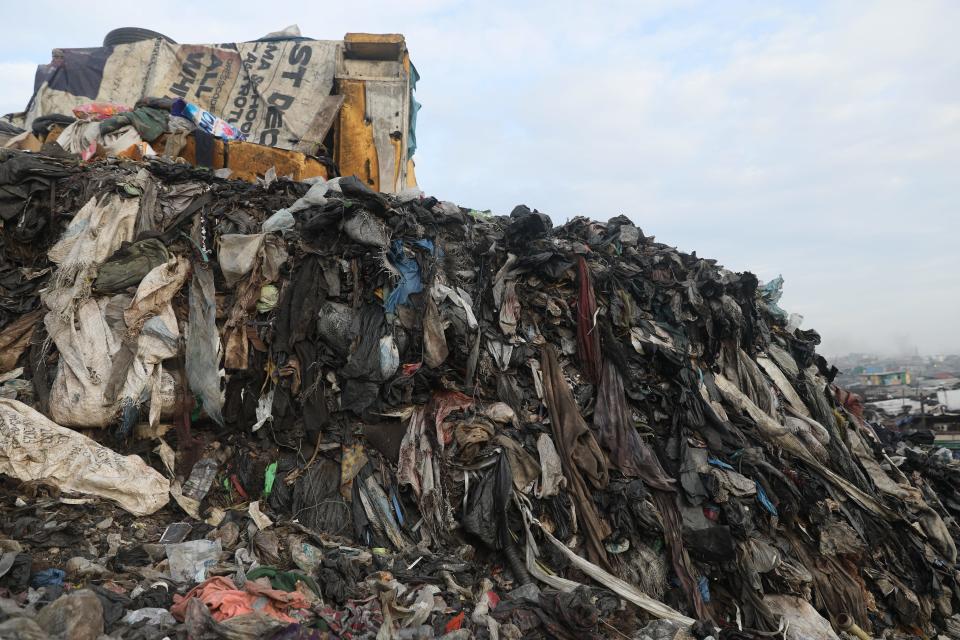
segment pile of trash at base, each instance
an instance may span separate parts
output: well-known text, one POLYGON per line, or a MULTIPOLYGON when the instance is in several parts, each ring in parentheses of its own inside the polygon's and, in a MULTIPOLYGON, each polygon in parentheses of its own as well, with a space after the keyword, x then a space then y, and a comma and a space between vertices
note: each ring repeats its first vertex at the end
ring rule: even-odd
POLYGON ((507 217, 490 216, 413 192, 385 197, 351 177, 297 183, 272 176, 250 185, 164 158, 79 163, 74 156, 6 150, 0 160, 0 216, 3 220, 0 323, 0 638, 454 639, 715 638, 960 637, 960 589, 955 568, 958 464, 910 443, 887 444, 863 418, 858 398, 832 385, 835 372, 815 351, 819 335, 798 328, 777 305, 780 288, 655 241, 622 215, 602 223, 578 217, 555 227, 548 216, 520 205, 507 217))

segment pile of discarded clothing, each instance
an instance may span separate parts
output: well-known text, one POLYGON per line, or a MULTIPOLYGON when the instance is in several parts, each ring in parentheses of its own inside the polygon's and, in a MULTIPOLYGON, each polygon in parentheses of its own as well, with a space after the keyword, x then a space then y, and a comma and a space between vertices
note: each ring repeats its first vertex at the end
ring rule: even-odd
POLYGON ((0 638, 398 638, 796 638, 960 636, 960 583, 957 578, 958 463, 909 444, 885 445, 864 417, 859 399, 832 384, 837 371, 815 352, 820 339, 776 306, 781 287, 659 243, 622 215, 603 223, 578 217, 556 228, 548 215, 518 205, 508 217, 491 216, 411 191, 392 196, 375 193, 354 177, 296 182, 271 176, 251 185, 165 158, 94 161, 5 150, 0 161, 0 638))
POLYGON ((195 134, 199 145, 211 148, 213 137, 225 140, 245 140, 246 136, 220 118, 183 99, 145 98, 132 107, 106 102, 91 102, 74 107, 72 115, 56 114, 36 118, 27 132, 5 122, 5 129, 0 131, 2 147, 19 150, 40 151, 43 141, 56 142, 61 148, 86 160, 96 157, 115 156, 139 158, 158 154, 150 144, 162 140, 164 144, 160 150, 168 156, 176 157, 186 144, 185 139, 188 134, 195 134))

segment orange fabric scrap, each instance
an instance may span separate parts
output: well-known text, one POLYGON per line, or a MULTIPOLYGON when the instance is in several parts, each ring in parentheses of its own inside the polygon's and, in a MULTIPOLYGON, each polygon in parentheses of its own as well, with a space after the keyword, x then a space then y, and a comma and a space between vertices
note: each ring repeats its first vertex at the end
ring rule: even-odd
POLYGON ((310 604, 301 593, 278 590, 261 584, 257 581, 247 581, 244 590, 238 589, 234 582, 226 577, 218 576, 209 579, 193 588, 184 596, 174 595, 174 603, 170 610, 172 615, 179 621, 184 621, 188 601, 193 598, 197 598, 206 605, 212 616, 218 622, 242 615, 256 612, 265 614, 285 622, 299 622, 286 614, 292 610, 309 609, 310 604))

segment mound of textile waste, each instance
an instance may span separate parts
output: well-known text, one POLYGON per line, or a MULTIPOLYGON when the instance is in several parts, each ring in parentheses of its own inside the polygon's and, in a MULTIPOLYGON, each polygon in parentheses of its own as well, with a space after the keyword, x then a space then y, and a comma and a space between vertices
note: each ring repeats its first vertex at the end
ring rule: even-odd
POLYGON ((168 159, 94 161, 5 150, 0 158, 0 635, 5 638, 537 638, 797 638, 957 636, 957 463, 908 442, 886 446, 855 397, 832 384, 836 371, 816 351, 818 333, 800 328, 777 304, 781 288, 655 241, 623 215, 603 223, 577 217, 557 227, 547 215, 520 205, 508 216, 491 216, 412 191, 390 196, 372 191, 356 178, 232 181, 168 159))

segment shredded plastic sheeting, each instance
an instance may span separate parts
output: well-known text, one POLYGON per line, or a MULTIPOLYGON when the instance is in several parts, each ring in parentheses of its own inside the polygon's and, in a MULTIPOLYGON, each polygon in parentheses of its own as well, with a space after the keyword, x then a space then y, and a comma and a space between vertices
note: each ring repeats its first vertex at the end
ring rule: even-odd
POLYGON ((220 389, 219 363, 221 356, 221 344, 216 322, 216 307, 213 271, 208 268, 195 268, 189 294, 189 328, 185 348, 185 364, 187 377, 191 390, 200 396, 205 410, 210 417, 219 424, 223 425, 222 408, 223 401, 220 389))

